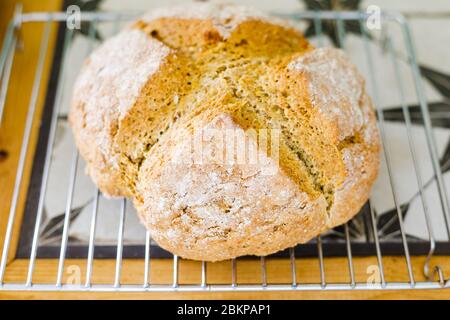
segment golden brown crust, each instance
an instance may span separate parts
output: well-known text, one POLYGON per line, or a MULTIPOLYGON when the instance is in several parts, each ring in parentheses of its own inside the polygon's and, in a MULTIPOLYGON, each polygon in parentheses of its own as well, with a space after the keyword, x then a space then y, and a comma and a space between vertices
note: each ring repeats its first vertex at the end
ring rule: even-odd
POLYGON ((107 41, 87 59, 74 87, 73 100, 69 116, 69 120, 72 127, 77 145, 87 164, 87 170, 101 190, 106 194, 112 196, 131 195, 124 184, 114 143, 115 136, 121 124, 120 122, 139 98, 142 89, 158 70, 170 53, 170 49, 139 30, 124 30, 123 32, 107 41))
MULTIPOLYGON (((241 7, 198 4, 197 11, 185 12, 181 9, 155 12, 144 17, 97 50, 86 64, 77 82, 70 117, 77 145, 88 166, 88 172, 102 191, 111 196, 132 196, 142 222, 161 246, 184 258, 214 261, 245 255, 266 255, 309 240, 325 230, 345 222, 355 215, 367 200, 379 166, 379 138, 371 102, 365 91, 364 80, 342 52, 334 49, 313 49, 299 32, 284 23, 241 7), (216 136, 203 136, 211 130, 222 135, 229 131, 238 132, 261 161, 256 163, 226 161, 218 156, 223 153, 224 142, 216 136), (271 135, 269 146, 262 144, 260 138, 266 130, 271 135), (202 162, 194 161, 198 155, 196 147, 202 150, 202 162)), ((233 149, 233 159, 238 158, 242 150, 233 149)))

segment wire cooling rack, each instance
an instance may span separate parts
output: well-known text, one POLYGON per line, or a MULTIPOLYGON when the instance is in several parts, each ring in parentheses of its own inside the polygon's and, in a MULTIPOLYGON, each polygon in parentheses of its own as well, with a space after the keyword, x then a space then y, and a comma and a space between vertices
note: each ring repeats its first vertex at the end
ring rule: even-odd
MULTIPOLYGON (((103 199, 101 193, 95 188, 89 225, 89 235, 85 250, 77 255, 77 263, 85 265, 83 283, 70 283, 65 276, 70 240, 69 232, 77 175, 82 160, 73 144, 70 164, 65 164, 69 179, 64 213, 60 223, 62 229, 58 244, 54 279, 46 282, 34 282, 37 265, 45 259, 40 245, 46 197, 52 196, 47 189, 59 122, 64 120, 59 111, 64 103, 62 96, 67 86, 66 79, 67 67, 70 63, 74 32, 66 28, 67 13, 25 13, 17 12, 7 31, 0 57, 0 124, 9 87, 9 81, 20 37, 20 31, 25 24, 44 25, 38 60, 21 149, 9 216, 6 229, 0 267, 0 290, 79 291, 179 291, 328 290, 415 289, 448 288, 450 284, 441 265, 430 263, 434 254, 450 254, 450 220, 448 198, 429 112, 408 24, 402 15, 387 13, 381 13, 381 29, 391 24, 399 29, 400 36, 395 42, 403 45, 408 69, 420 107, 419 111, 422 119, 427 153, 438 200, 439 210, 430 210, 425 190, 429 182, 425 182, 413 133, 413 123, 405 98, 407 89, 402 79, 404 71, 399 65, 399 58, 388 31, 386 49, 391 62, 402 107, 403 125, 407 133, 407 141, 425 224, 427 239, 416 242, 405 232, 403 208, 399 199, 399 191, 404 187, 395 180, 392 159, 393 152, 389 142, 383 111, 380 107, 383 90, 377 80, 377 74, 381 72, 374 62, 367 22, 369 16, 362 12, 305 12, 291 14, 287 17, 301 24, 307 22, 313 25, 317 40, 321 45, 324 26, 331 23, 336 26, 338 42, 345 50, 346 22, 352 22, 353 27, 358 26, 362 35, 366 67, 366 79, 377 109, 378 122, 383 143, 383 160, 387 174, 388 185, 394 205, 395 223, 398 227, 398 243, 402 252, 389 250, 388 239, 380 239, 379 218, 369 200, 364 210, 365 232, 370 245, 363 250, 358 249, 360 244, 352 241, 350 226, 353 220, 341 227, 342 241, 329 241, 324 234, 310 243, 286 250, 284 254, 289 265, 284 271, 288 280, 282 283, 271 283, 268 277, 267 264, 275 265, 282 262, 271 257, 250 258, 260 260, 260 281, 238 282, 238 260, 229 261, 230 281, 213 281, 211 274, 216 268, 209 268, 210 263, 199 262, 199 283, 181 283, 180 259, 176 256, 170 256, 172 262, 163 268, 171 273, 168 281, 164 283, 150 276, 151 262, 156 259, 151 250, 153 246, 148 231, 141 245, 142 257, 136 257, 142 264, 142 279, 132 283, 124 283, 123 278, 128 275, 122 268, 127 259, 124 258, 124 235, 127 206, 127 199, 120 200, 119 218, 116 243, 112 248, 115 259, 102 267, 109 269, 99 271, 115 275, 110 283, 93 281, 94 265, 102 248, 96 244, 96 231, 102 222, 98 220, 100 203, 103 199), (24 251, 19 247, 16 254, 23 263, 21 281, 5 279, 10 267, 8 257, 12 250, 14 224, 19 220, 18 204, 27 156, 30 151, 29 142, 37 106, 38 95, 41 89, 44 64, 48 52, 51 27, 59 24, 59 42, 61 59, 55 84, 49 83, 48 92, 52 92, 47 134, 41 135, 44 145, 36 151, 44 157, 39 171, 39 189, 28 189, 28 198, 34 198, 36 203, 25 213, 22 225, 33 224, 29 233, 22 227, 22 239, 31 233, 28 249, 24 251), (337 282, 327 281, 324 250, 339 245, 344 251, 348 272, 348 282, 337 282), (303 283, 297 276, 301 252, 314 246, 319 271, 317 281, 303 283), (355 275, 355 251, 360 255, 373 256, 379 274, 375 282, 359 281, 355 275), (388 282, 383 262, 383 253, 401 254, 398 264, 406 264, 404 282, 388 282), (414 254, 426 255, 421 272, 425 280, 417 281, 417 270, 413 270, 411 258, 414 254), (441 215, 446 235, 445 239, 436 239, 432 221, 436 215, 441 215)), ((92 43, 96 37, 96 27, 101 24, 111 24, 116 31, 119 23, 129 21, 137 16, 133 13, 82 13, 82 23, 88 25, 88 36, 92 43)))

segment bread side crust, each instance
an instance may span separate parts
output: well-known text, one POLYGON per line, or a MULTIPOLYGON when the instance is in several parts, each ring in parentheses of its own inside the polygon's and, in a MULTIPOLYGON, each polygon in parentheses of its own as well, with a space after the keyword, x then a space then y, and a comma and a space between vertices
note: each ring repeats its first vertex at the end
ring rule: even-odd
POLYGON ((345 223, 354 216, 353 212, 357 213, 369 199, 372 186, 377 177, 380 164, 380 138, 373 106, 370 98, 364 90, 359 102, 363 114, 364 122, 360 132, 361 138, 359 142, 350 145, 342 149, 342 157, 347 169, 347 177, 343 184, 335 191, 335 203, 330 213, 332 223, 330 227, 333 227, 345 223))
POLYGON ((371 187, 378 174, 379 165, 380 139, 372 103, 365 90, 365 81, 356 68, 349 60, 343 51, 331 48, 315 49, 292 61, 289 65, 289 69, 296 71, 307 77, 309 85, 309 93, 313 107, 319 111, 316 121, 321 123, 327 129, 330 139, 334 140, 337 145, 341 144, 340 149, 343 161, 347 171, 345 181, 335 190, 333 205, 330 211, 330 221, 329 228, 342 224, 352 218, 361 208, 369 197, 371 187))

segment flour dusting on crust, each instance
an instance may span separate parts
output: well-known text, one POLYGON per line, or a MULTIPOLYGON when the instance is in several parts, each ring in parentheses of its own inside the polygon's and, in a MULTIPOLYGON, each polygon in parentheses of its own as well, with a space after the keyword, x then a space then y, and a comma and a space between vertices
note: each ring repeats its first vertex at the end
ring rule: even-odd
POLYGON ((330 121, 336 123, 338 130, 338 137, 339 141, 351 136, 360 130, 364 123, 363 111, 361 109, 361 98, 364 91, 364 80, 354 66, 349 60, 343 51, 332 48, 319 48, 311 51, 291 62, 287 67, 291 70, 296 70, 304 73, 308 78, 312 104, 326 118, 330 121))
MULTIPOLYGON (((138 182, 138 187, 145 200, 137 209, 145 226, 150 230, 152 238, 159 244, 182 257, 188 253, 190 258, 201 260, 207 256, 210 261, 221 260, 248 254, 266 255, 300 242, 304 242, 325 229, 327 224, 326 201, 323 196, 312 199, 278 168, 278 163, 263 152, 257 155, 263 165, 237 164, 227 166, 216 161, 216 151, 223 148, 221 139, 197 138, 190 139, 186 136, 179 136, 171 147, 163 149, 164 154, 172 159, 180 155, 189 156, 192 152, 190 140, 200 141, 205 163, 200 165, 189 161, 182 163, 165 161, 159 165, 159 160, 151 157, 144 161, 138 182), (270 166, 275 174, 261 174, 270 166)), ((203 130, 243 130, 228 114, 222 114, 211 121, 203 130)), ((257 149, 256 141, 247 136, 251 148, 257 149)))
POLYGON ((243 22, 251 20, 259 20, 268 22, 282 26, 293 28, 294 26, 290 24, 285 20, 270 16, 258 10, 244 6, 231 4, 204 2, 190 2, 192 3, 172 7, 156 9, 145 14, 142 19, 145 23, 156 19, 163 18, 197 19, 202 20, 211 20, 215 28, 224 39, 228 38, 233 30, 243 22))
POLYGON ((111 143, 111 133, 109 129, 113 129, 116 121, 120 119, 134 103, 143 87, 160 67, 163 61, 170 53, 170 49, 158 41, 148 36, 140 30, 125 30, 104 43, 100 48, 93 53, 87 61, 75 85, 74 92, 74 98, 78 103, 83 105, 83 109, 86 114, 85 124, 97 132, 96 137, 98 145, 107 156, 111 143))

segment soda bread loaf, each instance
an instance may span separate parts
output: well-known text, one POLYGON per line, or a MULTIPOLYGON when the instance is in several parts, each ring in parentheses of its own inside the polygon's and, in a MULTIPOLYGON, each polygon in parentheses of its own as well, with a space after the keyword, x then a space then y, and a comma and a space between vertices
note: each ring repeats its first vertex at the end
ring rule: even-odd
POLYGON ((70 121, 78 148, 87 164, 87 172, 105 195, 131 197, 142 222, 158 245, 181 257, 198 260, 215 261, 246 255, 267 255, 309 240, 324 231, 347 221, 355 215, 367 200, 378 170, 380 144, 372 103, 366 92, 363 78, 341 50, 329 48, 314 48, 301 33, 287 23, 241 6, 199 3, 188 6, 156 10, 146 15, 103 44, 87 59, 75 85, 70 115, 70 121))

